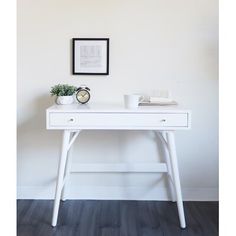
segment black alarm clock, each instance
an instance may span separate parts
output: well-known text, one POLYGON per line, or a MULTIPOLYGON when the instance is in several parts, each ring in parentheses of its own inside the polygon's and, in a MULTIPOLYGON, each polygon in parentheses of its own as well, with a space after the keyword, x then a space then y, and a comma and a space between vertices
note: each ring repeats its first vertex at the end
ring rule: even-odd
POLYGON ((83 85, 81 85, 77 90, 76 97, 77 101, 82 104, 83 104, 87 103, 90 99, 90 90, 87 86, 83 85))

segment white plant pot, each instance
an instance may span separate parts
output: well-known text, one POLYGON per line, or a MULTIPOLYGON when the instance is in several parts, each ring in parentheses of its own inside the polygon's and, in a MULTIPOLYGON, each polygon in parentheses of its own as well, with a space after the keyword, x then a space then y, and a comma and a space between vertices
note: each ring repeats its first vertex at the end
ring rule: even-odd
POLYGON ((73 97, 74 96, 58 96, 56 99, 56 103, 60 105, 65 105, 72 104, 74 100, 73 97))

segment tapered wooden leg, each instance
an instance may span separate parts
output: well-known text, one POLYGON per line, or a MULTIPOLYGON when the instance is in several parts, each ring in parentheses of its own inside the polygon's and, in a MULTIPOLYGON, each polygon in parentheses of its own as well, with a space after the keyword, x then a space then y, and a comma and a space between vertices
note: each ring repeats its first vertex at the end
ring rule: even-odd
POLYGON ((174 134, 172 131, 168 131, 167 134, 167 139, 169 150, 171 164, 172 166, 174 183, 175 187, 177 202, 178 211, 180 223, 181 228, 185 228, 186 226, 184 211, 183 204, 181 189, 179 174, 177 157, 176 152, 175 139, 174 134))
MULTIPOLYGON (((64 177, 65 178, 65 182, 62 190, 62 194, 61 199, 62 201, 66 201, 67 197, 68 188, 67 186, 68 180, 69 182, 70 172, 71 163, 73 148, 73 144, 68 151, 66 165, 64 177)), ((73 133, 71 132, 70 139, 70 141, 73 136, 72 135, 73 133)))
POLYGON ((64 176, 66 163, 67 157, 68 148, 70 137, 70 131, 65 130, 63 133, 63 138, 61 154, 60 161, 58 169, 58 173, 56 189, 54 204, 53 214, 52 221, 52 225, 53 227, 56 226, 57 222, 59 207, 62 189, 63 188, 64 176))
MULTIPOLYGON (((167 146, 165 144, 164 146, 164 154, 167 167, 168 175, 168 183, 170 191, 171 197, 172 202, 176 202, 175 190, 173 180, 173 172, 170 160, 169 151, 167 146)), ((161 132, 161 134, 163 138, 166 142, 167 144, 167 141, 166 132, 161 132)))

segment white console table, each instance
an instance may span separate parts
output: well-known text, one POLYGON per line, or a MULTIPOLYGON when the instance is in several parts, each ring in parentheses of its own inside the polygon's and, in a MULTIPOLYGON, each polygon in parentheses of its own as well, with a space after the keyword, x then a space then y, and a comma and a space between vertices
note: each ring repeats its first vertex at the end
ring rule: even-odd
POLYGON ((76 138, 82 130, 153 130, 165 148, 165 163, 160 163, 155 165, 135 164, 127 166, 121 163, 116 166, 109 169, 109 165, 97 165, 97 168, 87 166, 87 170, 83 169, 83 172, 158 172, 167 173, 169 185, 172 195, 172 200, 177 202, 180 223, 181 229, 186 227, 180 182, 175 143, 174 130, 185 130, 190 129, 191 123, 191 114, 189 110, 184 110, 177 106, 141 106, 136 109, 126 109, 121 105, 95 105, 89 104, 85 105, 75 104, 70 105, 55 105, 47 109, 46 113, 47 119, 47 129, 52 130, 63 130, 63 135, 61 155, 59 164, 57 181, 52 221, 52 226, 56 226, 57 222, 60 200, 66 200, 65 191, 65 184, 71 172, 70 159, 68 153, 76 138))

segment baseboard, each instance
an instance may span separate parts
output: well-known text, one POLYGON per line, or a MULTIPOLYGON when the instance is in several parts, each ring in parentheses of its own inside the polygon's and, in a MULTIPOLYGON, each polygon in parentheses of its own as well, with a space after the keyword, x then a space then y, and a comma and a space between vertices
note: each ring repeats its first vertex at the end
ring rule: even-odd
MULTIPOLYGON (((68 195, 68 199, 83 199, 112 200, 152 200, 169 201, 170 197, 166 188, 163 187, 153 188, 152 189, 143 187, 123 187, 101 186, 96 187, 92 186, 88 187, 82 186, 78 187, 74 186, 69 189, 68 195)), ((182 192, 184 201, 218 201, 218 188, 182 188, 182 192)), ((17 199, 54 199, 54 188, 44 187, 39 186, 37 187, 22 186, 17 188, 17 199)))

